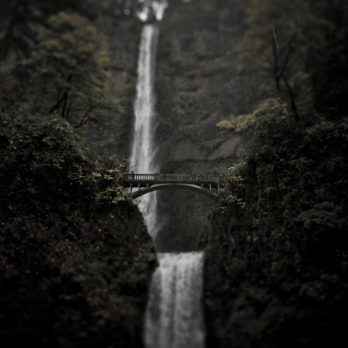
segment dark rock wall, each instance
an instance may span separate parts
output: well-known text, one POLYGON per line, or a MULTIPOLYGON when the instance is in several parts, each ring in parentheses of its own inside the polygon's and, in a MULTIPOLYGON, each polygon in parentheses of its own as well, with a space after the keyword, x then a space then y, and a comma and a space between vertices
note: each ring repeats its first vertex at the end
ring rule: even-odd
MULTIPOLYGON (((165 17, 161 24, 157 63, 156 82, 158 121, 157 136, 158 148, 158 157, 162 172, 189 173, 215 173, 221 170, 226 171, 241 154, 242 139, 237 135, 232 135, 218 129, 215 124, 233 114, 239 114, 244 111, 243 96, 239 89, 239 78, 236 71, 238 57, 237 46, 243 31, 242 15, 244 3, 240 1, 219 1, 204 0, 187 2, 179 1, 171 1, 165 17)), ((214 204, 200 195, 179 191, 159 192, 159 211, 162 222, 161 234, 157 240, 160 250, 195 249, 199 247, 200 233, 211 228, 207 218, 214 204)))

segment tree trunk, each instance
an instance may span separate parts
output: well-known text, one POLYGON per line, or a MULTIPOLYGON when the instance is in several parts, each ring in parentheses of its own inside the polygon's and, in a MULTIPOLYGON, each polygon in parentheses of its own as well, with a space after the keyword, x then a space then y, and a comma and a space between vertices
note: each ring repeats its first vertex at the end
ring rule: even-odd
POLYGON ((294 114, 294 118, 297 123, 300 119, 298 112, 297 107, 295 100, 295 96, 293 91, 287 79, 283 74, 282 77, 282 78, 288 91, 288 93, 291 104, 292 109, 294 114))
POLYGON ((272 41, 273 57, 273 73, 275 80, 276 88, 279 94, 281 93, 280 79, 279 76, 279 64, 278 51, 278 47, 277 43, 274 29, 273 28, 274 34, 272 41))

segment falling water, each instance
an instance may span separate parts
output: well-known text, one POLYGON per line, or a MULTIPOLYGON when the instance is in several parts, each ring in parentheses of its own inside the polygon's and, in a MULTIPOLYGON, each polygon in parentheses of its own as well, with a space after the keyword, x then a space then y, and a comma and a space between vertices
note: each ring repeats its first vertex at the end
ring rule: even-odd
MULTIPOLYGON (((153 275, 146 313, 144 339, 147 348, 204 348, 204 333, 201 307, 202 285, 203 253, 168 253, 158 254, 159 265, 153 275)), ((134 127, 134 136, 131 153, 130 163, 133 170, 137 173, 154 173, 159 172, 159 166, 156 160, 156 148, 154 140, 154 131, 156 127, 155 116, 154 76, 157 44, 159 31, 157 22, 150 24, 144 24, 141 36, 138 63, 138 74, 136 95, 134 107, 135 120, 134 127)), ((145 195, 138 199, 138 206, 144 217, 150 235, 155 240, 158 230, 157 207, 157 196, 154 192, 145 195)), ((138 18, 144 22, 156 20, 160 22, 167 6, 167 0, 144 0, 144 5, 137 13, 138 18)))
MULTIPOLYGON (((154 173, 158 172, 159 168, 155 160, 155 156, 156 152, 154 142, 155 114, 154 76, 156 51, 158 36, 158 28, 157 24, 146 24, 143 28, 141 38, 138 63, 138 74, 136 96, 134 108, 135 117, 134 132, 134 137, 130 161, 132 169, 137 173, 154 173)), ((138 205, 140 210, 143 214, 148 230, 152 237, 155 238, 157 230, 157 195, 155 192, 139 198, 138 205)))
POLYGON ((159 266, 153 275, 150 291, 150 296, 147 307, 145 327, 145 343, 147 348, 200 348, 204 347, 204 335, 203 320, 201 308, 203 257, 203 253, 199 252, 193 252, 189 253, 170 253, 158 254, 159 260, 159 266))

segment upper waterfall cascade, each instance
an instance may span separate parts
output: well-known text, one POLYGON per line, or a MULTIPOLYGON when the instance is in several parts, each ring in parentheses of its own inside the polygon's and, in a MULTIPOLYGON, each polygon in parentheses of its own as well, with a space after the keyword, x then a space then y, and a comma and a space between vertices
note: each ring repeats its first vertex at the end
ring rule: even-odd
POLYGON ((154 19, 158 21, 162 20, 164 16, 166 8, 168 7, 168 0, 141 0, 143 1, 138 1, 143 4, 142 5, 138 10, 136 14, 139 19, 143 22, 146 22, 151 20, 154 19))
MULTIPOLYGON (((156 149, 154 144, 155 112, 154 75, 156 49, 158 37, 158 28, 157 24, 146 24, 143 28, 141 38, 138 63, 138 74, 136 94, 134 109, 135 118, 134 129, 134 136, 131 153, 130 162, 132 169, 138 172, 158 172, 159 168, 155 160, 156 149)), ((152 193, 139 199, 139 208, 144 216, 148 230, 152 237, 156 238, 156 227, 157 215, 156 211, 157 193, 152 193)))

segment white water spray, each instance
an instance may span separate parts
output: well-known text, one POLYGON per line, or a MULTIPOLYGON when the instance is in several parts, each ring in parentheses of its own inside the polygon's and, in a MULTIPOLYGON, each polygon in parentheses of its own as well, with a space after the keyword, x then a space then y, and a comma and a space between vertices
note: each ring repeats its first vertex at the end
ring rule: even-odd
MULTIPOLYGON (((134 137, 130 161, 131 167, 136 173, 155 173, 159 171, 159 167, 156 163, 155 158, 156 151, 154 143, 155 117, 155 104, 154 81, 155 60, 158 37, 158 26, 155 24, 146 24, 143 28, 141 38, 138 63, 138 75, 135 104, 134 107, 135 118, 134 131, 134 137)), ((138 199, 138 206, 144 217, 149 232, 154 240, 157 233, 157 196, 156 192, 146 195, 138 199)))
POLYGON ((148 348, 204 348, 204 331, 201 304, 203 283, 202 279, 203 267, 203 252, 192 252, 190 253, 170 253, 158 254, 159 260, 159 266, 153 275, 146 315, 145 334, 145 343, 148 348))
POLYGON ((139 0, 139 4, 142 4, 136 13, 137 17, 143 22, 148 22, 146 21, 152 20, 161 21, 163 18, 166 10, 168 6, 168 0, 139 0))

